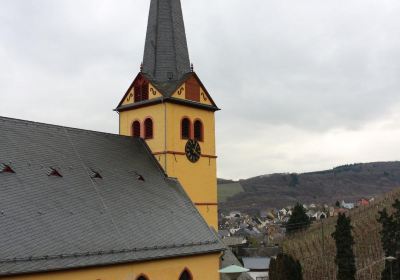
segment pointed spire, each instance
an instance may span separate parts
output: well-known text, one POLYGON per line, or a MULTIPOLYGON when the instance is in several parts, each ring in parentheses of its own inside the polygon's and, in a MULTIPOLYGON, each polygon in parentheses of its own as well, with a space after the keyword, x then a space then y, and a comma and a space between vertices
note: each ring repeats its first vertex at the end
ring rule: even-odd
POLYGON ((171 80, 179 80, 185 74, 191 72, 188 49, 180 0, 151 0, 143 61, 143 73, 148 75, 157 82, 163 82, 171 80))

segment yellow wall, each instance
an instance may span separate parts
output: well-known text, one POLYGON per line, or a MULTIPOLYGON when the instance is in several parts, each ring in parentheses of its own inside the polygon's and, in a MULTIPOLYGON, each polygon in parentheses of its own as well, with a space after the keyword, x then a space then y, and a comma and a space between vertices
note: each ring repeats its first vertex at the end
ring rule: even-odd
MULTIPOLYGON (((172 95, 173 98, 182 99, 186 99, 186 84, 182 84, 172 95)), ((200 102, 201 104, 212 105, 212 103, 204 88, 203 89, 200 85, 200 102)))
MULTIPOLYGON (((123 105, 133 104, 134 102, 134 88, 135 87, 131 86, 122 104, 123 105)), ((151 99, 158 98, 162 96, 159 91, 157 91, 155 87, 153 85, 149 84, 149 92, 148 96, 150 100, 151 99)))
POLYGON ((182 105, 167 103, 163 103, 122 112, 120 114, 120 134, 125 135, 131 135, 131 128, 133 121, 138 120, 143 122, 146 117, 152 116, 154 124, 154 139, 146 141, 157 159, 169 177, 173 177, 177 178, 191 199, 195 204, 207 222, 216 229, 218 228, 217 215, 217 178, 216 174, 215 125, 214 112, 182 105), (181 121, 183 117, 188 117, 192 123, 198 118, 202 121, 204 129, 204 139, 200 143, 202 157, 195 163, 190 162, 183 153, 185 152, 186 139, 181 139, 181 121))
POLYGON ((120 135, 131 136, 132 134, 132 125, 134 121, 138 120, 141 122, 142 126, 141 132, 143 133, 143 123, 146 117, 151 117, 153 120, 153 138, 146 141, 152 151, 160 149, 164 149, 165 129, 165 108, 164 110, 165 104, 156 104, 151 106, 145 107, 137 108, 133 110, 121 112, 119 120, 120 122, 120 135))
POLYGON ((192 273, 194 280, 220 280, 218 271, 219 267, 219 253, 216 254, 212 254, 197 256, 178 258, 172 258, 163 260, 117 265, 102 267, 89 268, 37 274, 26 275, 0 278, 8 280, 135 280, 140 274, 144 273, 151 280, 178 280, 182 271, 186 268, 192 273))

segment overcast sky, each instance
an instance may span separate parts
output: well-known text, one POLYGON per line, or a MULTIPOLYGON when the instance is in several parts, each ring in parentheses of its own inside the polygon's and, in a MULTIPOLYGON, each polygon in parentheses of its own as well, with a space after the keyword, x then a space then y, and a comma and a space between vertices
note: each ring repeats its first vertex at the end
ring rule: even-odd
MULTIPOLYGON (((325 169, 346 163, 393 160, 400 160, 400 1, 396 0, 273 0, 182 0, 190 56, 196 71, 222 111, 217 112, 218 176, 228 178, 243 178, 275 172, 301 172, 325 169)), ((149 4, 150 0, 1 0, 0 15, 0 115, 5 116, 107 132, 118 133, 118 116, 113 110, 137 73, 142 60, 149 4)))

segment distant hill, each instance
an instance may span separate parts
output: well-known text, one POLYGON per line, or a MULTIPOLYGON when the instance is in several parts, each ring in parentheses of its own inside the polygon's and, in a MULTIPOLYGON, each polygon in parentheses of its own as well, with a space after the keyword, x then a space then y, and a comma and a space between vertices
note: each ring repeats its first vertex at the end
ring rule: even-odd
MULTIPOLYGON (((232 191, 233 195, 227 195, 220 203, 220 209, 224 211, 233 209, 249 211, 249 212, 272 207, 282 207, 293 204, 298 201, 302 203, 309 203, 313 202, 322 203, 333 203, 338 200, 354 201, 362 197, 367 197, 378 196, 390 191, 395 188, 400 186, 400 162, 384 162, 362 163, 339 166, 329 170, 299 174, 293 173, 263 175, 239 181, 245 192, 238 192, 232 191)), ((219 188, 225 183, 233 183, 229 180, 219 179, 219 188)))
POLYGON ((218 184, 218 202, 226 202, 227 200, 235 195, 245 192, 242 186, 239 182, 226 182, 222 184, 218 184))
MULTIPOLYGON (((377 199, 370 205, 357 208, 349 212, 352 222, 353 229, 352 231, 355 241, 354 248, 357 270, 357 274, 356 279, 362 280, 381 279, 380 274, 384 265, 383 259, 384 255, 380 239, 380 233, 381 227, 377 220, 378 212, 386 207, 390 213, 391 206, 396 199, 400 199, 400 189, 396 189, 377 199)), ((301 262, 303 269, 303 279, 316 280, 324 279, 331 280, 336 280, 336 267, 334 262, 335 252, 335 241, 330 235, 335 229, 336 221, 336 217, 324 219, 323 224, 320 222, 315 223, 306 231, 288 237, 283 243, 283 250, 296 258, 301 262)))

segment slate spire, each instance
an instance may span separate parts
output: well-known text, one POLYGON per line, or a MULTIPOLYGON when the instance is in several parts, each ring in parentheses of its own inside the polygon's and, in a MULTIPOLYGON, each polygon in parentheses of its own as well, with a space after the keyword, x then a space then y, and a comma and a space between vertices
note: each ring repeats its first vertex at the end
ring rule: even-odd
POLYGON ((142 72, 148 75, 154 80, 158 82, 165 82, 171 80, 179 80, 185 74, 191 71, 190 67, 190 63, 185 31, 183 18, 180 0, 151 0, 148 22, 144 53, 142 72))

